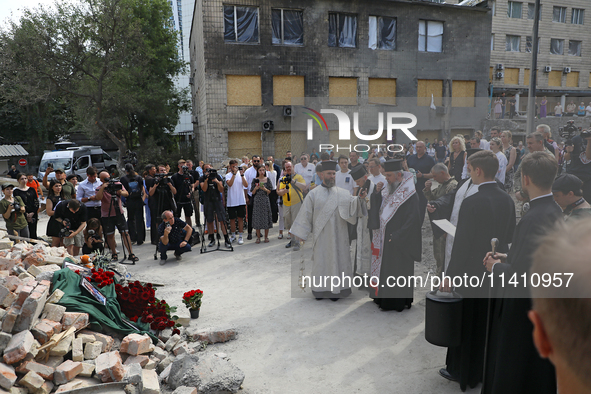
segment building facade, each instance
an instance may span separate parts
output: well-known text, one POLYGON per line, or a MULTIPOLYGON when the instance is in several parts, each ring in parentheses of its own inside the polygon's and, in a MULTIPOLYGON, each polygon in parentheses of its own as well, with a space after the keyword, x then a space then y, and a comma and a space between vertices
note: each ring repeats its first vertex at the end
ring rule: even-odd
MULTIPOLYGON (((591 3, 586 0, 571 0, 567 2, 558 0, 543 0, 541 7, 539 26, 539 40, 537 64, 537 105, 541 105, 544 95, 547 99, 546 110, 548 115, 553 114, 556 104, 561 103, 563 112, 571 102, 578 107, 582 101, 586 107, 591 99, 591 30, 586 19, 591 17, 587 9, 591 3)), ((516 95, 519 109, 523 114, 526 110, 531 64, 532 44, 532 33, 534 18, 534 2, 520 1, 493 0, 489 3, 493 13, 490 43, 491 53, 489 74, 494 96, 504 93, 508 96, 516 95)))
POLYGON ((333 105, 350 111, 374 104, 372 98, 380 98, 380 103, 397 107, 397 99, 410 98, 421 106, 417 131, 419 137, 448 137, 452 133, 472 131, 486 115, 476 103, 478 97, 488 97, 488 71, 490 52, 491 10, 485 6, 467 7, 429 2, 338 0, 326 1, 256 0, 225 2, 218 0, 196 0, 190 39, 193 117, 199 159, 217 163, 227 158, 253 154, 274 155, 280 159, 288 149, 300 153, 293 145, 292 117, 285 115, 285 108, 295 103, 308 104, 302 98, 325 98, 333 105), (263 123, 273 122, 273 130, 265 131, 263 123), (429 109, 432 97, 438 110, 429 109), (462 97, 472 98, 467 103, 461 102, 462 97))

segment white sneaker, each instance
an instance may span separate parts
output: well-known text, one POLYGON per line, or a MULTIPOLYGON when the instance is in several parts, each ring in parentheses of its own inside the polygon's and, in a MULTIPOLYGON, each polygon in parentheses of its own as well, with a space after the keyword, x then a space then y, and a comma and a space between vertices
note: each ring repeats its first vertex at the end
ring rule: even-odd
POLYGON ((233 243, 237 240, 236 239, 235 235, 231 235, 230 240, 231 243, 233 243))
POLYGON ((241 236, 239 236, 238 240, 238 244, 241 245, 243 244, 243 237, 241 236))

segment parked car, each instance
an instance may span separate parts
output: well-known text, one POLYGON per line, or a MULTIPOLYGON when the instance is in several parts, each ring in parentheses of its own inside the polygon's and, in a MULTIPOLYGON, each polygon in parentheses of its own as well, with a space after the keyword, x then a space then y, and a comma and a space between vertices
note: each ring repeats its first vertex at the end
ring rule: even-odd
MULTIPOLYGON (((78 147, 70 147, 64 150, 50 151, 46 151, 42 158, 39 166, 38 179, 42 179, 48 166, 52 166, 54 169, 61 168, 65 171, 66 175, 76 175, 79 181, 86 179, 86 169, 90 166, 94 166, 99 171, 105 169, 109 171, 115 169, 117 165, 117 161, 113 159, 99 146, 80 146, 78 147)), ((52 173, 48 175, 48 179, 53 179, 56 175, 52 173)))

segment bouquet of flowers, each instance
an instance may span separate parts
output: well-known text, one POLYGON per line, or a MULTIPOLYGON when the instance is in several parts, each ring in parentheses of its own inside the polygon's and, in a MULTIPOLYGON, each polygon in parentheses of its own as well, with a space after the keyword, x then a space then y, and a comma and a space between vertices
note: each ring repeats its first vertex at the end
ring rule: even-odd
POLYGON ((202 303, 203 291, 199 289, 195 290, 192 290, 185 293, 184 293, 182 302, 185 304, 188 309, 192 309, 195 310, 200 308, 202 303))

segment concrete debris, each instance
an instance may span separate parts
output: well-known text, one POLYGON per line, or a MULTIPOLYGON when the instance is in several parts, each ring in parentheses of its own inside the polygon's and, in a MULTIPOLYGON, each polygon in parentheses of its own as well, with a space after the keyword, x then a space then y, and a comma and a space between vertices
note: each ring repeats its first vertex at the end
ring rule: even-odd
POLYGON ((244 373, 237 367, 227 360, 210 354, 200 357, 196 355, 186 355, 173 363, 170 374, 168 378, 168 384, 174 389, 183 386, 196 387, 199 394, 227 393, 237 393, 245 377, 244 373))

